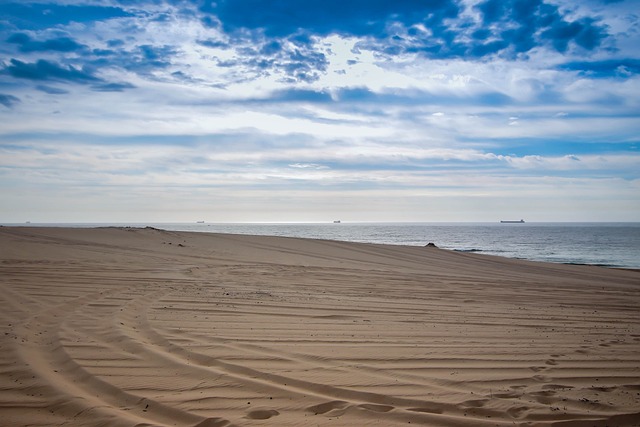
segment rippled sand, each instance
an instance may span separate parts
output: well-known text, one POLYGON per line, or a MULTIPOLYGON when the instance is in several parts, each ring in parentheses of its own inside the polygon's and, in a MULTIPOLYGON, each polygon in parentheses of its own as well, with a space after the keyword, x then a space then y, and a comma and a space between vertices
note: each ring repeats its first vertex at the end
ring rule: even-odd
POLYGON ((501 425, 640 426, 640 272, 526 262, 419 247, 389 246, 300 239, 160 231, 155 229, 1 228, 0 238, 0 425, 139 426, 361 426, 368 425, 487 426, 501 425))

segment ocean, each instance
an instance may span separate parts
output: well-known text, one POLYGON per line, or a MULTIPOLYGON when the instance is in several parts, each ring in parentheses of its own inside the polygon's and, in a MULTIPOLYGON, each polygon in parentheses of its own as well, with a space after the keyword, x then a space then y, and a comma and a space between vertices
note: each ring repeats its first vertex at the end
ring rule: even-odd
POLYGON ((143 223, 119 224, 22 224, 18 225, 87 227, 104 226, 126 226, 141 227, 150 226, 167 230, 279 236, 400 245, 424 246, 430 242, 443 249, 547 262, 571 264, 585 264, 616 268, 629 268, 640 269, 640 223, 534 223, 512 224, 490 223, 343 223, 143 223))

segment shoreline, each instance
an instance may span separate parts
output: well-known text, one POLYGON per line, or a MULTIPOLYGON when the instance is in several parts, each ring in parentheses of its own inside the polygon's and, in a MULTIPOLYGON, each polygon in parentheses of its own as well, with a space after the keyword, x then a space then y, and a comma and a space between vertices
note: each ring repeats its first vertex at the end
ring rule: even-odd
MULTIPOLYGON (((634 236, 640 237, 640 223, 527 223, 525 228, 512 228, 493 223, 347 223, 336 225, 332 223, 272 223, 143 223, 89 223, 83 224, 52 224, 54 228, 150 227, 173 231, 181 231, 232 234, 283 236, 351 242, 381 243, 397 246, 424 246, 428 242, 433 242, 441 248, 459 252, 476 253, 514 259, 572 265, 586 265, 617 269, 640 270, 640 247, 635 244, 634 236), (584 232, 571 231, 586 227, 584 232), (624 227, 626 231, 621 232, 619 227, 624 227)), ((47 227, 47 224, 22 224, 7 225, 17 227, 47 227)))
POLYGON ((345 426, 373 424, 458 426, 529 425, 596 425, 633 426, 640 417, 640 375, 637 357, 640 352, 640 271, 520 260, 434 248, 287 237, 168 231, 155 228, 48 228, 0 226, 0 342, 2 346, 0 402, 6 422, 18 425, 129 425, 144 424, 194 426, 310 425, 345 426))

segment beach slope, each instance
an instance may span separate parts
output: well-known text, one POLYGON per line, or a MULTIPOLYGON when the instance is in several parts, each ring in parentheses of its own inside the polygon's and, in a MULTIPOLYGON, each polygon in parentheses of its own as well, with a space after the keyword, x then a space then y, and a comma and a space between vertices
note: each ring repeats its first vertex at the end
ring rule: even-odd
POLYGON ((640 272, 634 271, 537 263, 422 247, 389 246, 302 239, 162 231, 157 229, 0 227, 0 415, 2 425, 137 426, 395 426, 412 424, 432 426, 640 426, 640 272))

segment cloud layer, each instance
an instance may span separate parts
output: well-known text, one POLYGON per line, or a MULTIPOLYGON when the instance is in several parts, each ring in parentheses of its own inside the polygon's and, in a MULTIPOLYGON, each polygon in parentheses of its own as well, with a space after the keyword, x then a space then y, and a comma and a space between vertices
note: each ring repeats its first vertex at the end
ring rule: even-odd
POLYGON ((165 220, 312 221, 341 217, 345 220, 492 220, 507 215, 542 220, 640 220, 640 157, 638 153, 640 97, 639 19, 633 2, 512 0, 362 1, 286 1, 227 0, 215 1, 74 1, 5 3, 0 10, 0 118, 0 190, 7 206, 0 210, 0 221, 40 220, 65 221, 165 220), (77 208, 88 199, 95 208, 77 208))

